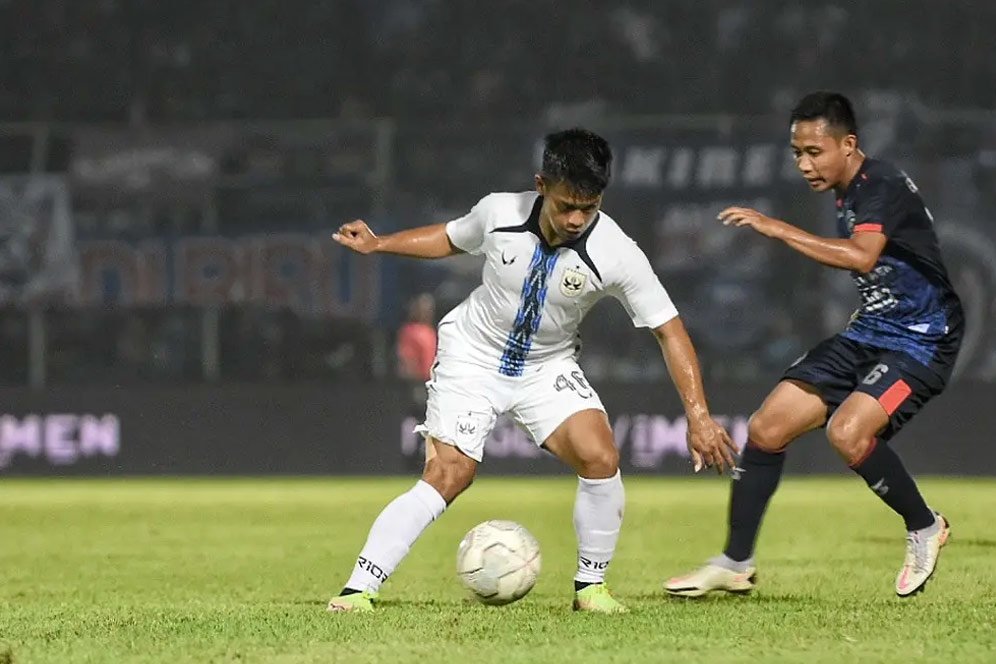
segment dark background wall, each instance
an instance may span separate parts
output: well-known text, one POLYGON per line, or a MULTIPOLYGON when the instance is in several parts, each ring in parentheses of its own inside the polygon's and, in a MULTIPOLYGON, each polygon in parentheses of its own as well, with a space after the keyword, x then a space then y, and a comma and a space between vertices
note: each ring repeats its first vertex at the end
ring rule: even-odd
MULTIPOLYGON (((453 219, 491 191, 529 189, 544 133, 580 123, 605 134, 616 152, 615 172, 604 206, 643 247, 692 332, 716 408, 741 425, 788 362, 843 325, 857 301, 847 275, 824 269, 762 238, 729 232, 713 220, 717 211, 733 202, 753 205, 819 233, 832 234, 832 200, 809 194, 792 168, 786 144, 786 114, 801 93, 836 88, 854 99, 866 152, 894 160, 914 178, 933 212, 946 259, 968 314, 968 331, 953 385, 899 440, 920 472, 992 473, 987 441, 996 379, 996 64, 996 3, 929 0, 820 3, 681 1, 451 3, 434 0, 251 2, 0 0, 0 414, 0 472, 111 473, 404 472, 417 465, 417 446, 399 431, 419 410, 396 379, 395 336, 411 297, 428 292, 439 317, 478 284, 480 263, 469 256, 434 263, 349 256, 328 239, 340 222, 362 216, 379 232, 453 219), (114 421, 120 426, 117 455, 106 456, 114 421)), ((657 347, 608 302, 585 321, 583 367, 610 406, 630 470, 667 471, 683 468, 672 391, 657 347)), ((532 448, 503 426, 487 463, 492 472, 551 470, 548 458, 514 459, 532 448)), ((798 470, 838 468, 818 439, 792 455, 798 470)))

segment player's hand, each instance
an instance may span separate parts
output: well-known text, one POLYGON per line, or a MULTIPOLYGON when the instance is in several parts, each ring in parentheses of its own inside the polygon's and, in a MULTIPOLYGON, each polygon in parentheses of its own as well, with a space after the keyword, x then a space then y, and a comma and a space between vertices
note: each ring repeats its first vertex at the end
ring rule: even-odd
POLYGON ((739 451, 726 430, 708 416, 697 420, 689 420, 687 435, 687 445, 693 461, 694 472, 698 472, 705 467, 713 467, 721 475, 727 466, 731 469, 735 467, 735 456, 739 451))
POLYGON ((720 212, 717 217, 724 225, 741 227, 747 226, 768 237, 776 237, 781 225, 779 221, 750 208, 730 207, 720 212))
POLYGON ((336 233, 332 234, 332 239, 342 245, 358 253, 366 255, 376 251, 378 243, 378 238, 367 225, 363 220, 356 220, 340 226, 336 233))

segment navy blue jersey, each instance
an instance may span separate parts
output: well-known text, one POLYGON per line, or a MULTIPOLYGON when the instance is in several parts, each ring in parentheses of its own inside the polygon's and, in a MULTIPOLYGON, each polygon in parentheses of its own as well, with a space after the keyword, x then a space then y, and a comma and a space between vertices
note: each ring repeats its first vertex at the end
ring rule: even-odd
POLYGON ((842 198, 837 200, 837 223, 839 236, 846 238, 861 232, 881 232, 888 240, 874 268, 867 274, 851 272, 861 298, 861 306, 842 335, 859 343, 906 353, 925 365, 947 364, 948 357, 957 354, 963 322, 961 303, 952 286, 942 259, 931 215, 922 200, 914 183, 904 172, 885 162, 867 157, 842 198))

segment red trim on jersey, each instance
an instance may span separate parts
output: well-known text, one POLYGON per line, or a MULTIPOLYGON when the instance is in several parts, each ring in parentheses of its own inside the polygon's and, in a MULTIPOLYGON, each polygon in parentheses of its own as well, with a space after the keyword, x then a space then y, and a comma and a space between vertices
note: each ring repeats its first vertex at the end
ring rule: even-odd
POLYGON ((912 389, 904 380, 900 379, 886 390, 879 398, 878 401, 890 416, 894 413, 905 400, 911 395, 912 389))
POLYGON ((853 229, 853 233, 866 232, 877 232, 881 233, 883 230, 883 225, 875 223, 862 223, 857 225, 853 229))

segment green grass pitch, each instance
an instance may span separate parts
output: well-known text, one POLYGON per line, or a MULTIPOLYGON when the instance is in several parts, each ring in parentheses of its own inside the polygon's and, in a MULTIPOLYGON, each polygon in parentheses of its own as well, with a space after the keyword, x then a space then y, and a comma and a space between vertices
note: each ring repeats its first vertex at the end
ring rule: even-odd
POLYGON ((619 549, 608 576, 611 588, 633 611, 625 616, 577 615, 569 610, 576 553, 571 514, 575 483, 571 477, 535 479, 483 478, 429 529, 384 588, 379 612, 371 615, 329 615, 323 608, 347 576, 373 518, 388 500, 411 485, 412 479, 168 480, 68 481, 0 480, 0 663, 73 662, 523 662, 955 662, 996 662, 996 481, 927 479, 921 483, 931 503, 951 517, 954 536, 926 593, 908 601, 893 596, 893 581, 904 552, 902 523, 856 478, 786 479, 769 512, 758 553, 761 585, 752 596, 688 601, 664 597, 661 580, 700 562, 723 544, 727 485, 720 479, 627 478, 628 506, 619 549), (488 518, 508 518, 525 524, 541 541, 544 569, 532 594, 506 607, 488 607, 469 601, 454 574, 455 548, 466 529, 488 518))

